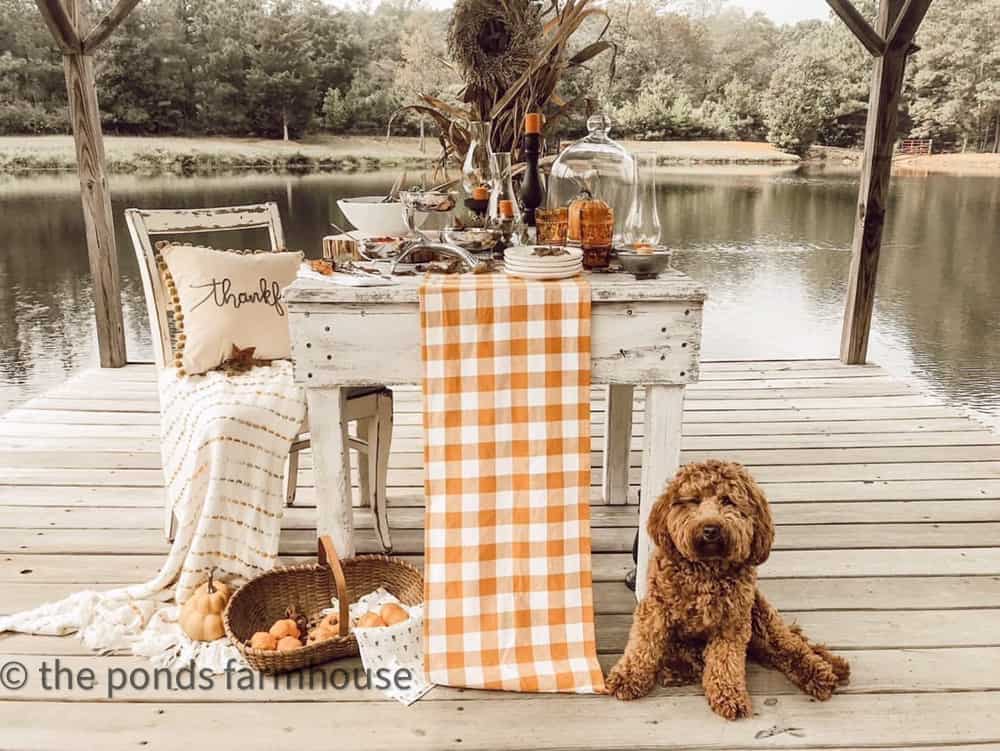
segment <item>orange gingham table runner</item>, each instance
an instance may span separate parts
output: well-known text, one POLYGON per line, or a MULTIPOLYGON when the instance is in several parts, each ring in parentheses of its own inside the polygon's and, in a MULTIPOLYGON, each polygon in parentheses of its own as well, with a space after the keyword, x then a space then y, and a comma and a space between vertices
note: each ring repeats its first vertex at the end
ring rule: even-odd
POLYGON ((426 520, 425 529, 425 671, 430 682, 453 686, 521 691, 594 693, 605 688, 596 650, 591 568, 590 507, 590 286, 583 278, 538 283, 495 274, 431 277, 420 289, 424 392, 426 520))

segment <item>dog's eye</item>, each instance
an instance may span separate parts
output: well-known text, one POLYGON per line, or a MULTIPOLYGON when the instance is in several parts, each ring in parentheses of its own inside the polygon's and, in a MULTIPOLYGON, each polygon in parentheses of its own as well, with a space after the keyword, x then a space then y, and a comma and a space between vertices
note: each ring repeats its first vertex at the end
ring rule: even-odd
POLYGON ((721 501, 721 505, 725 507, 730 507, 735 505, 734 501, 728 496, 724 496, 720 499, 721 501))

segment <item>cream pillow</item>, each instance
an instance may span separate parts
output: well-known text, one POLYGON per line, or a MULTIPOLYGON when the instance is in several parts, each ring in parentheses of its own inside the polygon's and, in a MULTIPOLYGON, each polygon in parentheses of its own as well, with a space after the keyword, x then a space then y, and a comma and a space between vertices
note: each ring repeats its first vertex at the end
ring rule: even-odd
POLYGON ((290 338, 287 313, 281 292, 295 280, 304 254, 297 252, 266 252, 222 251, 207 247, 177 244, 159 244, 160 266, 173 306, 178 335, 175 345, 175 364, 187 374, 200 374, 217 367, 232 357, 234 346, 243 350, 254 347, 253 358, 261 361, 290 358, 290 338))

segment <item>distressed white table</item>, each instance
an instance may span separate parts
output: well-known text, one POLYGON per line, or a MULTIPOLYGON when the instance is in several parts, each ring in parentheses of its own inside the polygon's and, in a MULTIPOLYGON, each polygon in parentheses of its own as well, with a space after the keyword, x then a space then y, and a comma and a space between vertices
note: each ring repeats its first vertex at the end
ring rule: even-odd
MULTIPOLYGON (((607 503, 626 503, 634 386, 645 387, 645 431, 639 513, 640 537, 637 594, 643 594, 650 542, 644 530, 650 507, 678 468, 684 386, 698 379, 704 287, 674 270, 656 280, 638 281, 624 274, 588 274, 592 290, 592 376, 594 384, 607 384, 604 496, 607 503)), ((399 286, 362 288, 339 286, 316 280, 300 279, 284 292, 292 334, 296 381, 307 388, 320 534, 330 534, 340 556, 354 555, 353 526, 347 434, 340 416, 344 408, 342 388, 380 384, 419 384, 422 379, 418 301, 419 277, 403 277, 399 286)))

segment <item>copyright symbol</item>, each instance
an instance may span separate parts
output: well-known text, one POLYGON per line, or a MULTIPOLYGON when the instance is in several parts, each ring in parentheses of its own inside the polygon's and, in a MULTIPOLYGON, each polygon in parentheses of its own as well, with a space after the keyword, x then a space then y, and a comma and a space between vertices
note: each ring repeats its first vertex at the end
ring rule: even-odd
POLYGON ((0 666, 0 686, 8 690, 13 691, 19 690, 26 685, 28 678, 28 673, 26 668, 21 662, 11 661, 0 666))

